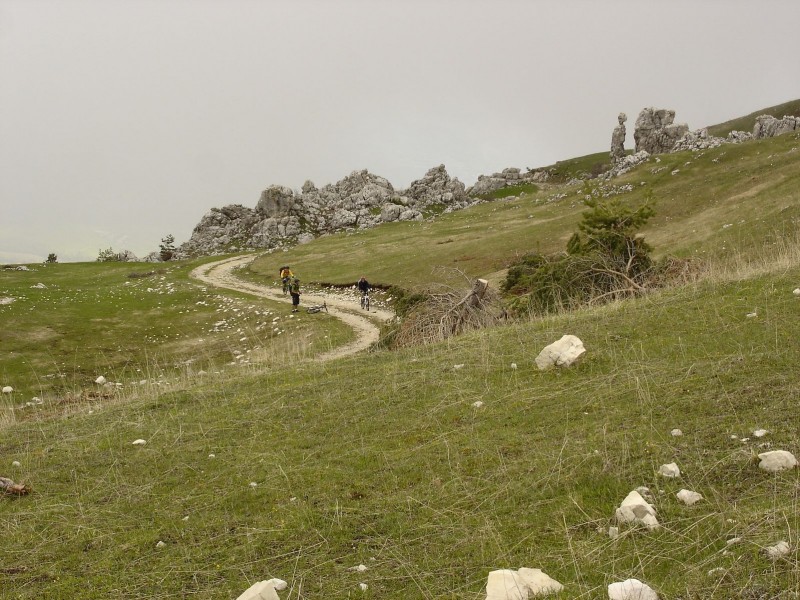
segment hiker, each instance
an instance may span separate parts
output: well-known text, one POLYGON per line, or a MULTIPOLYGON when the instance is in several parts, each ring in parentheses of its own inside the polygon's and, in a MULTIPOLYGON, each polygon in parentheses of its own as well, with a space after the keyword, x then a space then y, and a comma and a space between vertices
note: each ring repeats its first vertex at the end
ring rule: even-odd
POLYGON ((290 289, 290 293, 292 298, 292 303, 293 307, 292 312, 298 312, 298 308, 300 300, 300 288, 299 284, 300 280, 294 276, 291 281, 290 289))
POLYGON ((280 276, 283 286, 283 294, 286 295, 289 290, 291 281, 294 275, 289 266, 284 266, 280 268, 280 276))

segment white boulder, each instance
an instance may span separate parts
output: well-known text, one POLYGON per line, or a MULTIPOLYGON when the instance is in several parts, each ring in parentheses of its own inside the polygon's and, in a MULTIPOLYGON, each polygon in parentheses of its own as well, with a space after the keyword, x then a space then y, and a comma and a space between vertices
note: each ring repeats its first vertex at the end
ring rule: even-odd
POLYGON ((679 437, 683 435, 683 434, 682 430, 676 428, 676 429, 671 430, 671 432, 670 432, 673 437, 679 437))
POLYGON ((785 557, 789 555, 791 551, 790 545, 785 541, 779 541, 778 543, 772 546, 766 547, 764 550, 768 557, 773 560, 778 560, 785 557))
POLYGON ((146 440, 142 439, 138 439, 134 441, 133 440, 132 445, 143 446, 147 444, 146 440))
POLYGON ((486 600, 526 600, 531 597, 542 596, 553 593, 558 593, 563 589, 563 585, 551 578, 539 569, 521 568, 517 571, 506 569, 489 572, 486 589, 486 600))
POLYGON ((645 500, 639 492, 635 490, 628 494, 619 507, 615 512, 615 518, 620 523, 631 523, 643 525, 649 530, 658 529, 660 525, 657 520, 655 508, 645 500))
POLYGON ((685 489, 681 489, 676 495, 677 498, 686 505, 690 506, 698 502, 703 499, 702 495, 696 492, 689 490, 685 489))
POLYGON ((280 600, 275 587, 274 580, 268 580, 264 581, 261 581, 254 584, 237 597, 237 600, 280 600))
POLYGON ((573 335, 564 335, 561 339, 545 347, 535 359, 536 364, 540 370, 545 370, 554 367, 568 367, 575 363, 586 351, 585 347, 580 339, 573 335))
POLYGON ((610 600, 658 600, 658 596, 655 591, 646 584, 636 579, 628 579, 624 581, 613 583, 608 586, 608 595, 610 600))
POLYGON ((2 393, 6 394, 10 394, 14 392, 14 388, 10 386, 4 386, 2 389, 2 393))
POLYGON ((670 478, 676 478, 680 477, 680 470, 676 463, 663 464, 659 469, 659 474, 665 477, 670 478))
POLYGON ((796 467, 798 462, 794 455, 790 452, 782 450, 778 450, 758 454, 760 461, 759 468, 769 472, 776 472, 796 467))
POLYGON ((95 380, 95 383, 99 385, 104 385, 107 381, 105 377, 101 375, 95 380))

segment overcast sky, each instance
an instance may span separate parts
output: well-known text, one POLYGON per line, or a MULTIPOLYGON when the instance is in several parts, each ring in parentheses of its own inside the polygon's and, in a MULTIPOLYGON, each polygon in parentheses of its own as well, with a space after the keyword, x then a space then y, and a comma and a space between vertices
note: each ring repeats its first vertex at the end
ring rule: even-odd
POLYGON ((693 130, 800 97, 800 0, 0 0, 0 262, 39 261, 54 251, 61 261, 94 260, 101 248, 128 249, 141 256, 158 249, 161 238, 172 233, 181 244, 208 209, 236 203, 254 208, 262 190, 274 183, 299 189, 308 178, 320 187, 366 167, 401 189, 439 163, 469 186, 481 175, 510 167, 537 167, 575 156, 607 150, 619 111, 629 114, 627 147, 632 147, 635 116, 646 106, 672 108, 693 130))

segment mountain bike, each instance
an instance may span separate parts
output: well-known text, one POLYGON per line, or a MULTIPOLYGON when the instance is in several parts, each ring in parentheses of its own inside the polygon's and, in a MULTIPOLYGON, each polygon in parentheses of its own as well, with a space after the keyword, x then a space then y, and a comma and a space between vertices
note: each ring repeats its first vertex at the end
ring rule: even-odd
POLYGON ((325 310, 325 312, 329 312, 327 306, 326 302, 324 301, 322 305, 318 305, 312 306, 307 307, 307 312, 313 314, 317 313, 323 310, 325 310))
POLYGON ((361 308, 367 311, 369 311, 370 301, 368 292, 363 292, 361 298, 361 308))

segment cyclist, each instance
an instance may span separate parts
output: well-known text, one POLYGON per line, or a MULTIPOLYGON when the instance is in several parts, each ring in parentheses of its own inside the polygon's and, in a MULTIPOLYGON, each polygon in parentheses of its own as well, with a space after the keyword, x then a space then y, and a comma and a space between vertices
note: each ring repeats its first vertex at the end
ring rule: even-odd
POLYGON ((362 276, 357 283, 357 287, 361 294, 361 307, 368 307, 368 294, 371 287, 369 283, 366 278, 362 276))
POLYGON ((291 280, 294 276, 289 266, 284 266, 280 268, 280 276, 283 286, 283 294, 285 295, 289 292, 291 285, 291 280))

